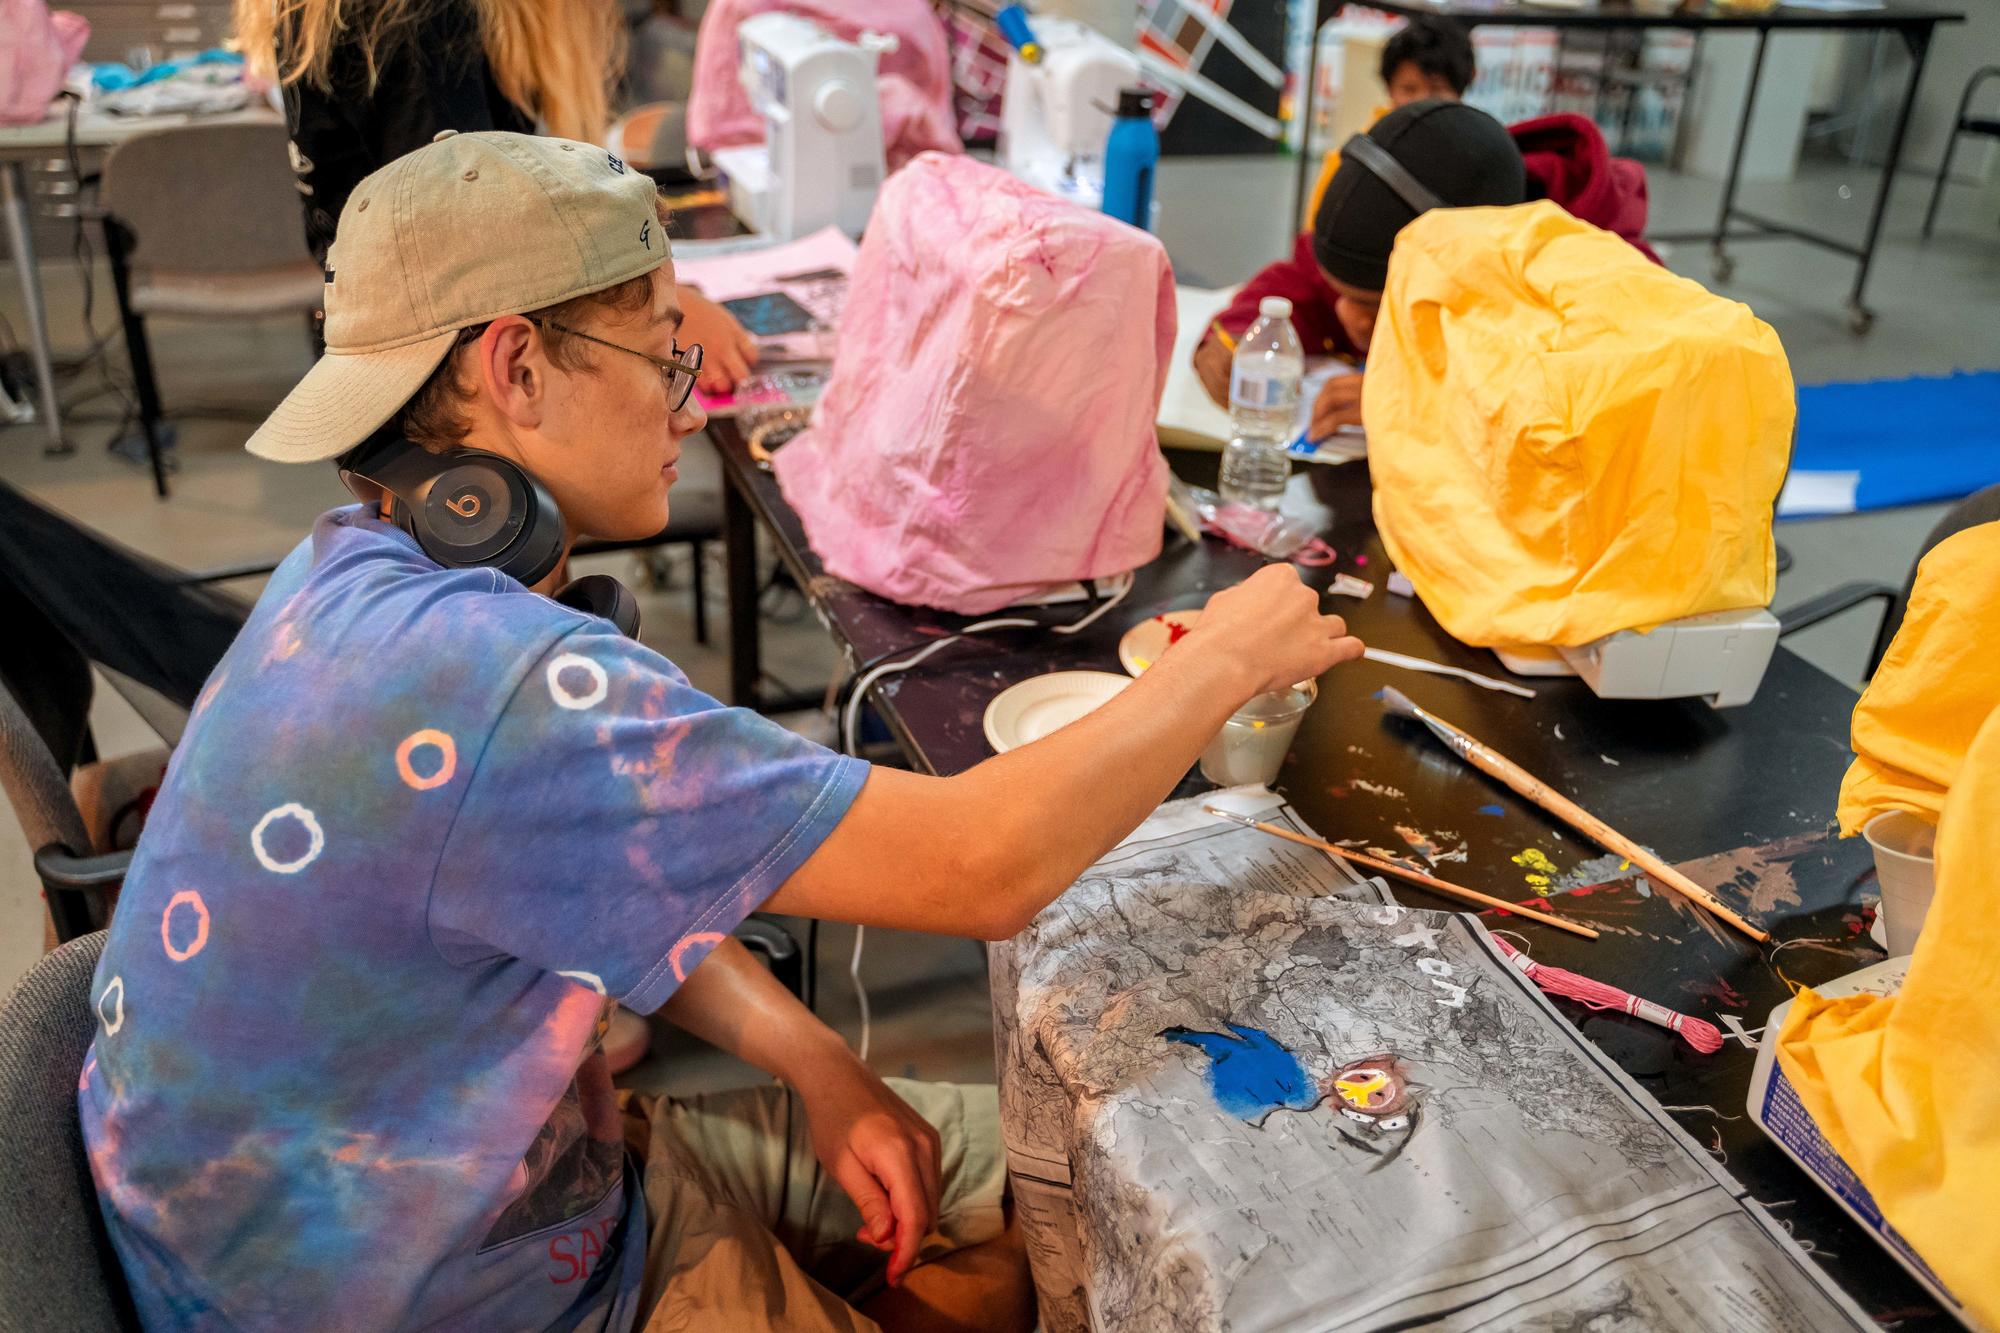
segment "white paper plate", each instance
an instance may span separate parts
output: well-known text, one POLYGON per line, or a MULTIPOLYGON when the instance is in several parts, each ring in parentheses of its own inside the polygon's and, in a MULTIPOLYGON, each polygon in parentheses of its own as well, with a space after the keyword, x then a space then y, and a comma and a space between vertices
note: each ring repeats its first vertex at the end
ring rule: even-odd
POLYGON ((993 699, 984 713, 984 733, 995 753, 1003 753, 1039 739, 1088 714, 1130 685, 1130 679, 1109 672, 1067 671, 1035 677, 1012 686, 993 699))
POLYGON ((1161 613, 1135 625, 1122 636, 1118 649, 1119 659, 1125 670, 1135 678, 1158 660, 1176 638, 1178 632, 1191 631, 1199 621, 1202 612, 1197 609, 1161 613))

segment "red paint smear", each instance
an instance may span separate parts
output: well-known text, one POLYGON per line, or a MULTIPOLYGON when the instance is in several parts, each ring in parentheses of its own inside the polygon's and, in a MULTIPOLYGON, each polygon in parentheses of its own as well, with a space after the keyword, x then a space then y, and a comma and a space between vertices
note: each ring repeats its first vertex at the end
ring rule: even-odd
POLYGON ((1169 637, 1168 642, 1169 647, 1177 643, 1190 632, 1186 626, 1178 622, 1170 621, 1164 621, 1169 637))

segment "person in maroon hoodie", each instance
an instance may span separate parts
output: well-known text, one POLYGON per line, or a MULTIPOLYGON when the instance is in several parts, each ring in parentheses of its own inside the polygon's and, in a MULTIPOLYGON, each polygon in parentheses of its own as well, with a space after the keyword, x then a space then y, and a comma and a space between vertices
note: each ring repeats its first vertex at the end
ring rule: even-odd
MULTIPOLYGON (((1569 113, 1545 117, 1504 128, 1487 115, 1453 100, 1435 99, 1399 106, 1367 133, 1445 206, 1520 203, 1548 197, 1582 220, 1618 234, 1655 262, 1659 259, 1642 239, 1647 213, 1646 176, 1637 162, 1611 157, 1601 133, 1589 119, 1569 113), (1514 198, 1493 190, 1507 171, 1507 157, 1522 185, 1514 198), (1473 136, 1465 143, 1453 142, 1459 131, 1473 136)), ((1194 353, 1194 367, 1211 397, 1225 407, 1235 341, 1256 317, 1262 297, 1279 295, 1291 301, 1293 325, 1306 356, 1332 356, 1357 362, 1365 357, 1396 231, 1420 212, 1348 151, 1326 190, 1310 231, 1297 237, 1291 257, 1257 272, 1210 326, 1194 353)), ((1320 441, 1343 425, 1359 425, 1362 375, 1333 377, 1316 400, 1309 437, 1320 441)))

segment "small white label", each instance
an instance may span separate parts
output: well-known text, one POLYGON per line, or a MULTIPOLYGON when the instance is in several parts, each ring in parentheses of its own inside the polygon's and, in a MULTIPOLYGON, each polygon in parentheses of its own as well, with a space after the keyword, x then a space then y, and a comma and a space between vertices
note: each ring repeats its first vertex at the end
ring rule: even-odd
POLYGON ((1258 375, 1238 366, 1232 370, 1230 398, 1232 404, 1255 409, 1277 409, 1286 405, 1286 381, 1280 376, 1258 375))

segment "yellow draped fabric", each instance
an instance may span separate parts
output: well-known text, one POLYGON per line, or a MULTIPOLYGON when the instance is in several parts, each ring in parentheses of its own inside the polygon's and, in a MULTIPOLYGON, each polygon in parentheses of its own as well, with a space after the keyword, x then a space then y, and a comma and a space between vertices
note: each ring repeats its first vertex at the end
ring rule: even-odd
POLYGON ((1580 645, 1608 634, 1700 614, 1768 605, 1775 583, 1772 508, 1786 469, 1795 414, 1794 386, 1779 338, 1748 310, 1652 263, 1619 237, 1584 223, 1549 201, 1512 207, 1431 210, 1398 236, 1368 359, 1363 401, 1378 527, 1395 562, 1445 628, 1467 644, 1501 647, 1580 645))
POLYGON ((1838 814, 1842 835, 1853 836, 1874 816, 1892 810, 1910 811, 1936 820, 1977 727, 2000 702, 2000 523, 1988 523, 1955 534, 1929 552, 1920 564, 1904 621, 1853 715, 1852 744, 1856 757, 1841 786, 1838 814))
POLYGON ((1822 1132, 1866 1185, 1885 1215, 1983 1326, 2000 1330, 2000 1225, 1994 1221, 1994 1199, 2000 1196, 2000 946, 2000 709, 1979 728, 1944 802, 1936 854, 1936 890, 1903 987, 1896 996, 1828 999, 1802 990, 1778 1036, 1777 1058, 1822 1132))

